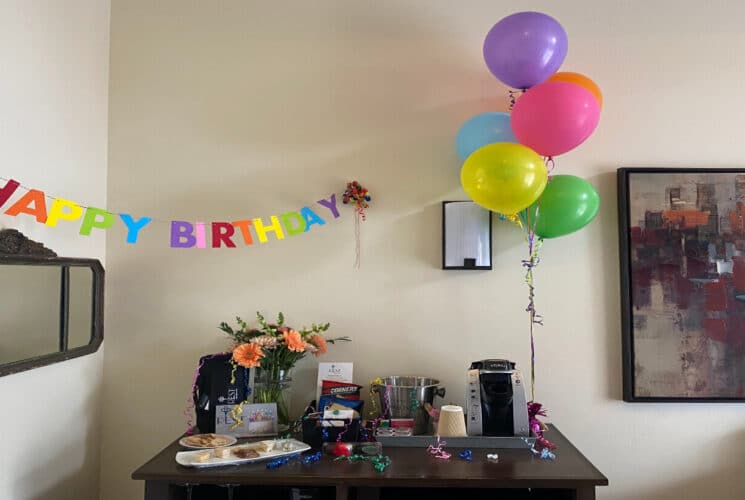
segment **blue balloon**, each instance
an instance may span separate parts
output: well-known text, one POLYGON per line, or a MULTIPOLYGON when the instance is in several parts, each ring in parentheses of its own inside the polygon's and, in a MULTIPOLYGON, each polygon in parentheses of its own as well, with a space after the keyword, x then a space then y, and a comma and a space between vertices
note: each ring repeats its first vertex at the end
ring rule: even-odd
POLYGON ((477 115, 473 117, 463 124, 458 133, 456 140, 456 148, 458 156, 464 161, 470 154, 486 145, 494 143, 504 142, 519 143, 513 133, 510 124, 510 114, 502 112, 488 112, 477 115))

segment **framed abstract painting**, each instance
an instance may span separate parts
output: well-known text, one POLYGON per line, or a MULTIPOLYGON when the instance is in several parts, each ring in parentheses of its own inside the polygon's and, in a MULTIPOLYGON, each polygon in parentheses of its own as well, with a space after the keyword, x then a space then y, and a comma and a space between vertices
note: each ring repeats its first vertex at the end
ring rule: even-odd
POLYGON ((618 188, 623 346, 623 397, 628 402, 722 402, 745 401, 745 169, 709 169, 619 168, 617 174, 618 188))

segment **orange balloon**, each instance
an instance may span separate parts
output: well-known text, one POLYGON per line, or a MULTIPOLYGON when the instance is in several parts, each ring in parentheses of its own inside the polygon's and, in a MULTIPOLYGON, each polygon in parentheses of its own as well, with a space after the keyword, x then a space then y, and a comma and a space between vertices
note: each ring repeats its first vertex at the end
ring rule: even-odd
POLYGON ((602 109, 603 99, 601 91, 598 85, 591 79, 579 73, 573 72, 557 72, 546 81, 560 81, 575 84, 583 87, 593 94, 602 109))

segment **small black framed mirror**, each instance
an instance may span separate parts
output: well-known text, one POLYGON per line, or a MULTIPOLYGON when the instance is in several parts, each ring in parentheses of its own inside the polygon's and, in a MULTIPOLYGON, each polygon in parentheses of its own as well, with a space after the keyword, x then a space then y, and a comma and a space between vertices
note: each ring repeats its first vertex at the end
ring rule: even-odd
POLYGON ((471 201, 444 201, 442 217, 442 268, 446 270, 492 270, 492 212, 483 208, 471 201))
POLYGON ((0 254, 0 376, 11 374, 89 354, 97 351, 103 339, 104 268, 98 260, 83 258, 66 258, 54 256, 53 252, 43 249, 47 252, 16 254, 0 254))

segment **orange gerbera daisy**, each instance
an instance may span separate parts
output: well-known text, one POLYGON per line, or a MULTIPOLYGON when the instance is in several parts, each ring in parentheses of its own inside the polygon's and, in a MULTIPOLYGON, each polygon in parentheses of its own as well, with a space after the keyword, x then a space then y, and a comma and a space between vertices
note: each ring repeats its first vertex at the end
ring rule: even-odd
POLYGON ((260 366, 260 359, 265 356, 260 345, 252 343, 243 343, 234 348, 233 353, 233 359, 237 364, 246 368, 254 368, 260 366))
POLYGON ((308 341, 317 348, 316 357, 327 352, 327 344, 325 338, 318 334, 314 334, 308 341))
POLYGON ((305 348, 305 343, 302 339, 300 334, 296 331, 291 329, 287 332, 283 333, 282 336, 289 350, 295 352, 304 352, 305 348))

